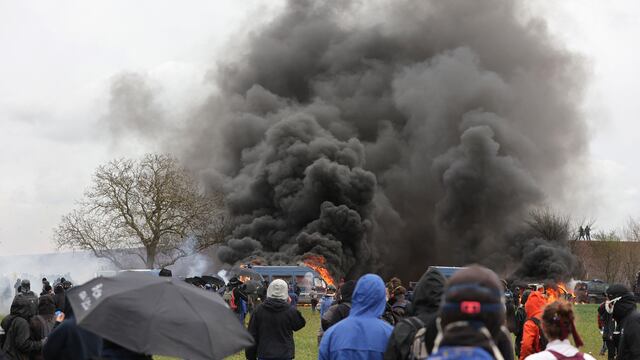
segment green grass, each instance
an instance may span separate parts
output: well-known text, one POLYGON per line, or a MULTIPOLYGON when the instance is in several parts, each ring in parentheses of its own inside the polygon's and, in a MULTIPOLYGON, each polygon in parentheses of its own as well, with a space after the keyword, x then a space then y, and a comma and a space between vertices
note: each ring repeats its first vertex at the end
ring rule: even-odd
POLYGON ((598 304, 584 304, 575 306, 576 320, 576 327, 585 344, 581 351, 588 353, 599 360, 608 358, 605 356, 598 355, 602 345, 602 338, 597 327, 597 314, 598 304))

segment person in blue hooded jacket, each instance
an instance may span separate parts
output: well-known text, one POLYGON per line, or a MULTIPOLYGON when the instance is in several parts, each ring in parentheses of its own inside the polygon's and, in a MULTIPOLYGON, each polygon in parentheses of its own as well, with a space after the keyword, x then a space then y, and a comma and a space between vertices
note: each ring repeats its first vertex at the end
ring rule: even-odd
POLYGON ((382 360, 390 336, 393 330, 392 326, 380 319, 385 309, 386 299, 385 286, 383 280, 375 274, 367 274, 360 278, 357 283, 352 298, 352 307, 348 317, 329 328, 324 334, 319 348, 319 360, 382 360))

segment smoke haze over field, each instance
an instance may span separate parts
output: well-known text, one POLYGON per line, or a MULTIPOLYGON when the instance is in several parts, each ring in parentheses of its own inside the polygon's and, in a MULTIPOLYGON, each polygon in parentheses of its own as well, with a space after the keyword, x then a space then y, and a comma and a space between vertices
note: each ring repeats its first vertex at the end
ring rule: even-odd
MULTIPOLYGON (((481 262, 499 270, 512 261, 504 253, 523 241, 518 238, 527 212, 552 198, 561 199, 574 163, 581 160, 587 148, 586 128, 578 111, 585 76, 581 58, 569 52, 550 35, 543 20, 530 17, 524 3, 493 0, 465 1, 418 1, 398 0, 370 2, 346 1, 290 1, 276 19, 252 31, 209 77, 219 88, 178 130, 179 140, 165 141, 166 148, 175 153, 213 189, 223 189, 236 226, 218 256, 229 263, 257 256, 273 263, 290 263, 311 253, 323 255, 335 275, 353 275, 372 269, 416 276, 429 264, 461 265, 471 262, 481 262)), ((154 106, 153 95, 140 76, 122 76, 112 88, 111 129, 117 134, 125 129, 157 137, 157 126, 167 121, 154 106)), ((545 253, 532 243, 526 252, 545 253)))

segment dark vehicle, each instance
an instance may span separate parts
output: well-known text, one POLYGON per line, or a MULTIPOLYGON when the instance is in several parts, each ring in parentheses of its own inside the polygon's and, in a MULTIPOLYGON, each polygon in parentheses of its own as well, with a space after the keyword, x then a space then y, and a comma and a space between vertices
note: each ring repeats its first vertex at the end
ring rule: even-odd
POLYGON ((311 292, 314 291, 321 296, 326 292, 327 284, 317 272, 306 266, 253 266, 251 269, 264 277, 264 280, 270 282, 276 279, 281 279, 291 285, 295 283, 300 290, 298 301, 299 304, 309 304, 311 301, 311 292))
POLYGON ((601 280, 593 279, 585 282, 587 287, 586 292, 586 297, 589 303, 596 304, 600 304, 606 300, 605 292, 609 285, 609 284, 601 280))

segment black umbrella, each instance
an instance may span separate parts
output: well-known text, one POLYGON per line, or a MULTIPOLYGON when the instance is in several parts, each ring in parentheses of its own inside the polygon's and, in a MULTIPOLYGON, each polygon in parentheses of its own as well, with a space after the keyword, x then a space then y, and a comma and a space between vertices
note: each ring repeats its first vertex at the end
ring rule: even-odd
POLYGON ((225 286, 225 281, 216 275, 204 275, 201 277, 204 282, 215 286, 218 288, 225 286))
POLYGON ((78 325, 100 336, 135 352, 191 359, 221 359, 237 352, 253 343, 252 337, 244 328, 219 295, 198 288, 177 279, 138 274, 122 274, 115 277, 100 277, 72 289, 66 295, 74 311, 78 325))

